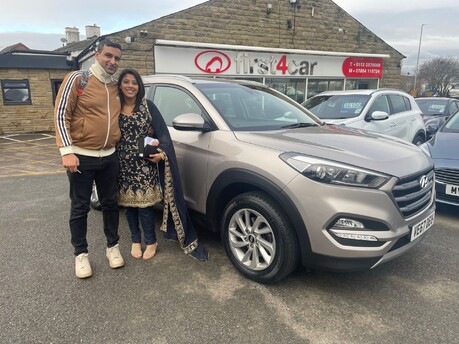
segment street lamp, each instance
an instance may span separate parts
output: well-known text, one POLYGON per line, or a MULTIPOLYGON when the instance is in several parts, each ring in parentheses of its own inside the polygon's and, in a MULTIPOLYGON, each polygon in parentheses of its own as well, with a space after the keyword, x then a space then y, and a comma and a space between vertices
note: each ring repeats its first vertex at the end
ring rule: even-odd
POLYGON ((427 24, 421 24, 420 36, 418 50, 417 58, 417 62, 415 71, 414 86, 414 91, 417 92, 416 83, 417 85, 417 78, 419 66, 420 53, 421 47, 422 37, 423 31, 423 27, 427 24))

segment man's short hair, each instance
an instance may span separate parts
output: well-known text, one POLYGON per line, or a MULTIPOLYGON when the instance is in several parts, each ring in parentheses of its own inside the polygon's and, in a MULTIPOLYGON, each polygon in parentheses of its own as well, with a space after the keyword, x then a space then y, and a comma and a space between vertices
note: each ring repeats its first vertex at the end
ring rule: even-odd
POLYGON ((118 43, 109 39, 105 38, 103 39, 97 43, 96 49, 99 53, 102 52, 102 51, 105 45, 106 46, 116 48, 120 50, 122 50, 121 45, 118 43))

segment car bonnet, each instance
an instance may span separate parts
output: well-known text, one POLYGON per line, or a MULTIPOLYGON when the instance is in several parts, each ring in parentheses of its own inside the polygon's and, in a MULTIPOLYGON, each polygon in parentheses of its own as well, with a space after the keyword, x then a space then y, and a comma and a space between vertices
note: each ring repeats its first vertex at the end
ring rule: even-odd
POLYGON ((257 132, 235 132, 236 138, 241 141, 262 146, 282 152, 293 152, 326 159, 376 171, 398 177, 406 176, 433 167, 432 160, 428 157, 417 147, 407 142, 382 135, 370 133, 361 130, 332 125, 330 126, 302 128, 284 130, 257 132))
POLYGON ((459 160, 459 133, 441 132, 437 132, 433 140, 429 141, 431 155, 433 159, 442 159, 459 160))

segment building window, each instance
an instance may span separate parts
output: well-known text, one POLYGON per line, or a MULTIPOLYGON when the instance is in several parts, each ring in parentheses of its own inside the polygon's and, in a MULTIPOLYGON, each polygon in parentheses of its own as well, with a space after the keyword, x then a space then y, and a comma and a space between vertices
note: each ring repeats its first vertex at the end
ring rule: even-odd
POLYGON ((347 79, 346 82, 346 90, 369 89, 377 89, 378 87, 378 79, 347 79))
POLYGON ((60 87, 63 81, 62 79, 52 79, 51 81, 51 85, 53 100, 53 105, 54 107, 56 97, 60 87))
POLYGON ((295 79, 273 78, 266 78, 265 83, 269 86, 284 94, 288 96, 299 103, 302 103, 305 99, 304 94, 306 86, 306 79, 295 79))
POLYGON ((344 80, 340 79, 334 80, 326 80, 310 79, 308 80, 308 84, 307 95, 308 99, 316 95, 326 91, 332 91, 343 90, 344 84, 344 80))
POLYGON ((2 93, 4 105, 23 105, 32 104, 31 99, 29 81, 27 80, 2 80, 1 83, 2 89, 2 93))

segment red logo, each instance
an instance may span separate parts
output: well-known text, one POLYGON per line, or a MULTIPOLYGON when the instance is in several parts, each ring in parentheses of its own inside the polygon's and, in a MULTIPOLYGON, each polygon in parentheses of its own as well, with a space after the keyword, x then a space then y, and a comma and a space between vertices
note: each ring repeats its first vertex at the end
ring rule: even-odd
POLYGON ((196 56, 194 61, 197 68, 205 73, 216 74, 222 73, 229 69, 231 65, 231 60, 229 56, 219 51, 213 50, 207 50, 202 52, 196 56))

